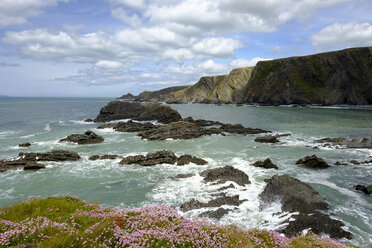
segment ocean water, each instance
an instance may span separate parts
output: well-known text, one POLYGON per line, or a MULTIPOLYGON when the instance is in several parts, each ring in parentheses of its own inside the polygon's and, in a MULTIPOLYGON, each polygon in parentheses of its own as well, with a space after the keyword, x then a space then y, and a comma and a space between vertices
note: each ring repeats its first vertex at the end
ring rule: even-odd
MULTIPOLYGON (((230 123, 240 123, 247 127, 253 127, 271 130, 275 134, 288 133, 292 135, 280 138, 281 143, 273 145, 254 142, 256 135, 243 136, 235 135, 220 136, 216 135, 189 140, 143 141, 133 133, 118 133, 111 129, 97 130, 97 124, 83 122, 86 119, 95 117, 102 106, 114 99, 102 98, 2 98, 0 102, 0 159, 9 159, 17 156, 19 152, 45 152, 54 149, 66 149, 78 152, 84 158, 80 161, 63 163, 45 162, 47 169, 36 171, 27 171, 17 170, 0 173, 0 206, 6 206, 25 200, 30 196, 75 195, 87 201, 95 201, 109 207, 136 208, 146 204, 162 204, 177 208, 183 203, 193 198, 202 201, 208 201, 220 186, 204 184, 198 173, 209 168, 231 165, 247 173, 252 183, 245 187, 239 187, 226 191, 231 195, 238 194, 245 202, 220 220, 220 224, 235 224, 242 227, 256 227, 270 229, 280 228, 282 221, 290 217, 288 214, 272 215, 280 211, 280 205, 275 203, 260 210, 259 195, 265 187, 264 179, 269 178, 276 174, 288 174, 310 184, 316 190, 326 198, 334 218, 341 220, 346 224, 345 228, 353 234, 352 243, 368 248, 372 243, 372 197, 352 189, 357 184, 372 185, 372 164, 337 166, 324 170, 313 170, 294 165, 296 161, 303 156, 315 154, 333 165, 336 161, 371 160, 372 149, 339 149, 327 148, 313 149, 313 139, 344 136, 349 138, 372 135, 372 108, 351 108, 345 107, 319 108, 268 107, 224 105, 220 106, 192 104, 172 105, 182 116, 214 120, 230 123), (209 162, 207 166, 188 165, 184 166, 162 165, 147 167, 119 165, 120 159, 91 161, 87 158, 92 155, 117 154, 123 156, 148 153, 165 149, 173 150, 177 155, 189 154, 203 158, 209 162), (63 138, 73 133, 81 133, 87 130, 92 130, 105 138, 104 144, 78 145, 70 143, 58 143, 59 139, 63 138), (267 170, 253 167, 248 164, 268 158, 278 165, 279 170, 267 170), (182 179, 170 179, 180 173, 196 173, 193 177, 182 179), (19 148, 18 143, 31 142, 32 146, 28 148, 19 148)), ((206 209, 188 212, 185 216, 194 217, 206 209)))

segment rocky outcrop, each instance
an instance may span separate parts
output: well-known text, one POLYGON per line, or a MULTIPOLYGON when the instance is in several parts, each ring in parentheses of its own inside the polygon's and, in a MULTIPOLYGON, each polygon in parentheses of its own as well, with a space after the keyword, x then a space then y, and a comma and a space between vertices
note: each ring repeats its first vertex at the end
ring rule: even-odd
POLYGON ((342 229, 343 223, 337 220, 331 219, 330 216, 320 212, 318 210, 328 210, 328 205, 323 197, 309 185, 287 175, 274 175, 268 182, 264 190, 260 195, 261 200, 263 205, 279 200, 282 204, 282 210, 287 212, 296 213, 292 216, 295 220, 289 222, 285 229, 279 230, 288 236, 294 236, 300 233, 304 230, 310 228, 313 233, 320 234, 325 233, 329 235, 333 238, 351 238, 351 233, 348 232, 342 229))
POLYGON ((224 205, 239 206, 245 200, 239 200, 239 196, 237 195, 233 196, 229 196, 223 195, 224 196, 220 197, 211 200, 206 203, 201 202, 194 199, 190 200, 190 201, 185 203, 180 206, 181 211, 185 211, 184 212, 196 209, 211 207, 220 207, 224 205))
POLYGON ((73 134, 69 136, 66 138, 60 140, 60 142, 71 142, 79 144, 79 145, 90 144, 102 143, 104 140, 104 138, 91 131, 87 131, 83 134, 73 134))
POLYGON ((203 177, 204 177, 203 181, 207 183, 208 182, 212 182, 216 184, 222 184, 228 181, 231 181, 236 183, 241 186, 244 186, 251 183, 247 174, 246 175, 243 171, 233 168, 235 167, 230 166, 220 167, 222 168, 209 169, 204 171, 199 174, 203 177))
POLYGON ((372 185, 366 186, 361 185, 357 185, 356 184, 355 189, 363 192, 366 194, 372 194, 372 185))
POLYGON ((4 172, 8 170, 11 170, 23 168, 25 170, 35 170, 44 169, 45 167, 45 165, 38 163, 35 161, 31 161, 23 159, 18 159, 14 160, 0 160, 0 172, 4 172))
POLYGON ((311 155, 313 156, 306 156, 303 158, 299 159, 296 163, 298 165, 303 165, 310 168, 318 169, 322 169, 330 167, 322 158, 319 158, 315 155, 311 155))
POLYGON ((123 158, 120 162, 120 164, 137 164, 143 166, 153 166, 157 164, 173 164, 177 163, 177 165, 183 165, 187 164, 192 163, 199 165, 204 165, 208 163, 208 162, 200 158, 195 157, 190 155, 183 155, 179 157, 177 157, 172 151, 166 150, 162 150, 164 151, 159 151, 152 153, 148 153, 146 156, 142 155, 128 156, 123 158))
POLYGON ((128 94, 123 95, 117 99, 130 100, 135 100, 135 96, 130 93, 126 93, 128 94))
POLYGON ((175 110, 167 106, 155 103, 128 102, 120 101, 114 101, 109 103, 104 107, 100 111, 99 115, 96 117, 95 122, 105 122, 115 120, 126 119, 130 119, 142 121, 156 120, 162 123, 170 123, 176 121, 178 121, 182 119, 179 113, 175 110))
POLYGON ((93 155, 88 158, 88 159, 93 161, 98 160, 113 160, 119 158, 121 158, 121 156, 112 154, 106 154, 104 155, 93 155))
POLYGON ((315 140, 316 143, 322 143, 324 147, 333 146, 342 146, 348 148, 364 148, 371 149, 372 147, 372 136, 369 136, 365 137, 355 138, 351 140, 349 140, 343 137, 335 138, 326 138, 315 140))
POLYGON ((174 87, 169 87, 156 91, 145 91, 134 97, 136 101, 142 101, 157 102, 164 101, 168 100, 168 99, 167 95, 173 93, 173 92, 177 92, 188 88, 191 86, 172 86, 174 87))
POLYGON ((252 166, 257 167, 268 169, 274 168, 272 169, 278 169, 277 165, 273 164, 270 158, 268 158, 263 161, 257 161, 253 164, 252 165, 252 166))
POLYGON ((64 150, 54 150, 50 152, 40 153, 19 153, 19 159, 21 159, 29 161, 53 161, 57 162, 70 161, 76 161, 81 159, 81 158, 78 153, 72 151, 64 150))
POLYGON ((27 142, 25 143, 21 143, 17 146, 22 147, 30 147, 31 145, 31 143, 27 142))
POLYGON ((150 123, 143 123, 135 122, 131 120, 130 120, 126 122, 110 123, 101 125, 97 127, 99 129, 112 128, 116 131, 121 132, 135 132, 146 131, 156 127, 154 124, 150 123))
POLYGON ((212 210, 204 212, 199 215, 199 217, 207 217, 207 218, 219 220, 220 219, 225 215, 229 213, 231 210, 220 207, 216 210, 212 210))
POLYGON ((279 141, 276 136, 268 135, 264 135, 266 136, 260 136, 256 138, 255 137, 255 142, 266 143, 278 143, 279 141))
POLYGON ((208 126, 213 126, 217 125, 219 126, 224 125, 224 124, 218 121, 207 120, 199 119, 195 120, 191 117, 186 117, 188 118, 184 118, 183 121, 195 124, 197 126, 203 127, 208 126))
POLYGON ((246 128, 244 127, 240 124, 223 124, 220 128, 221 131, 226 132, 232 134, 237 134, 244 135, 253 134, 266 133, 270 132, 265 130, 257 128, 246 128))

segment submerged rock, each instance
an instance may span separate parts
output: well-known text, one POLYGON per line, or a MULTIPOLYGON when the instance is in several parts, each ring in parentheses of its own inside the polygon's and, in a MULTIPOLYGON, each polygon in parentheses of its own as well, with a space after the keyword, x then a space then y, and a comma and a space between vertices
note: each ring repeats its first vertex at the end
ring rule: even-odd
POLYGON ((88 158, 90 160, 104 160, 109 159, 111 160, 116 159, 122 157, 118 155, 106 154, 101 156, 99 155, 93 155, 88 158))
POLYGON ((193 163, 197 165, 206 165, 208 162, 200 158, 195 157, 190 155, 183 155, 178 158, 177 165, 181 166, 184 165, 191 163, 193 163))
POLYGON ((220 207, 224 205, 227 205, 238 206, 243 202, 246 200, 239 200, 239 196, 238 195, 232 196, 228 196, 224 195, 224 196, 214 199, 211 200, 206 203, 201 202, 194 199, 190 200, 190 201, 185 203, 180 206, 181 211, 187 212, 188 211, 196 209, 211 207, 220 207))
POLYGON ((243 186, 251 183, 247 174, 246 175, 243 171, 233 168, 235 167, 229 166, 219 168, 206 170, 200 173, 201 176, 204 177, 204 182, 215 182, 216 184, 220 184, 224 183, 228 181, 232 181, 236 183, 241 186, 243 186))
POLYGON ((347 148, 364 148, 371 149, 372 147, 372 136, 369 136, 365 137, 355 138, 351 140, 349 140, 343 137, 335 138, 326 138, 315 140, 316 143, 324 143, 324 145, 322 145, 326 147, 331 145, 329 145, 330 142, 333 146, 337 146, 337 145, 346 147, 347 148))
POLYGON ((264 136, 260 136, 255 139, 256 142, 265 143, 278 143, 279 141, 276 136, 270 135, 266 135, 264 136))
POLYGON ((182 119, 179 113, 175 110, 168 106, 166 106, 156 103, 129 102, 119 101, 114 101, 109 103, 101 109, 99 115, 96 117, 95 122, 105 122, 114 120, 127 119, 139 120, 141 121, 156 120, 162 123, 169 123, 181 120, 182 119))
POLYGON ((122 122, 105 124, 98 127, 98 129, 111 128, 112 128, 116 131, 121 132, 137 132, 149 130, 157 126, 151 123, 144 123, 134 122, 131 120, 127 121, 129 122, 122 122))
POLYGON ((53 161, 57 162, 68 161, 76 161, 81 159, 81 158, 78 153, 72 151, 64 150, 52 150, 51 152, 39 153, 19 153, 19 158, 22 159, 32 161, 53 161))
POLYGON ((220 219, 225 215, 227 214, 232 210, 223 208, 218 208, 217 210, 213 210, 204 212, 199 215, 199 217, 205 217, 213 219, 217 219, 218 220, 220 219))
POLYGON ((313 156, 306 156, 303 158, 299 159, 296 163, 298 165, 303 165, 310 168, 322 169, 330 167, 322 158, 319 158, 315 155, 311 155, 313 156))
POLYGON ((268 133, 269 131, 257 128, 246 128, 240 124, 224 124, 219 128, 224 132, 225 132, 233 134, 239 134, 244 135, 251 134, 268 133))
POLYGON ((17 146, 21 147, 30 147, 31 145, 32 144, 28 142, 26 143, 22 143, 17 146))
POLYGON ((25 170, 35 170, 44 169, 45 167, 45 165, 38 163, 35 161, 31 161, 23 159, 19 159, 17 160, 0 160, 0 172, 4 172, 8 170, 23 168, 25 170))
POLYGON ((87 144, 91 144, 102 143, 104 140, 104 138, 91 131, 87 131, 83 134, 73 134, 69 136, 66 138, 60 140, 60 142, 71 142, 76 143, 80 145, 87 144))
POLYGON ((278 169, 277 165, 273 164, 270 158, 265 159, 267 160, 261 161, 257 161, 253 164, 252 165, 252 166, 264 168, 269 169, 271 168, 278 169))
POLYGON ((195 125, 203 127, 201 126, 211 126, 222 125, 224 124, 218 121, 207 120, 199 119, 195 120, 191 117, 186 117, 188 118, 184 118, 183 121, 184 121, 195 124, 195 125))
POLYGON ((356 184, 355 189, 363 192, 366 194, 372 194, 372 185, 366 186, 361 185, 357 185, 356 184))

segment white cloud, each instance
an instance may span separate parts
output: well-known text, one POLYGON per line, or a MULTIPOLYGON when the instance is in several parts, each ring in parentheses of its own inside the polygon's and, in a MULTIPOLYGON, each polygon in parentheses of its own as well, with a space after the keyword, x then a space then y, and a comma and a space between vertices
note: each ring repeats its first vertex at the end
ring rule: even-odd
POLYGON ((123 65, 121 63, 114 61, 101 60, 99 61, 94 65, 98 68, 107 69, 118 69, 122 67, 123 65))
POLYGON ((146 6, 147 5, 145 0, 109 0, 110 3, 115 6, 116 5, 121 5, 129 8, 136 9, 144 9, 146 6))
POLYGON ((372 25, 365 23, 349 22, 347 23, 335 23, 326 27, 319 32, 311 36, 310 39, 312 46, 319 50, 325 50, 340 47, 345 47, 368 46, 372 45, 372 25))
POLYGON ((236 49, 244 47, 241 41, 232 39, 222 38, 207 38, 200 41, 193 45, 193 50, 199 54, 212 55, 216 57, 230 57, 234 56, 235 52, 236 49))
POLYGON ((10 26, 28 24, 28 18, 36 16, 42 13, 42 10, 47 7, 54 6, 58 4, 58 2, 67 2, 70 0, 0 0, 0 28, 10 26))
POLYGON ((117 19, 118 19, 132 27, 140 27, 142 23, 142 21, 140 17, 136 14, 129 15, 123 8, 119 7, 117 8, 113 8, 111 11, 112 16, 117 19))
POLYGON ((239 59, 231 61, 229 65, 233 68, 245 67, 254 66, 260 61, 270 60, 272 59, 257 57, 255 57, 249 60, 243 59, 239 59))

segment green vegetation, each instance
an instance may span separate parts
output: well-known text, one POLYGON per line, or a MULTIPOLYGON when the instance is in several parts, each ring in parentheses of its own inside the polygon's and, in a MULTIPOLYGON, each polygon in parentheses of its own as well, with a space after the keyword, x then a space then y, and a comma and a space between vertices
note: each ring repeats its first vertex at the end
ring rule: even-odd
POLYGON ((279 247, 307 248, 324 247, 337 248, 348 247, 332 239, 323 239, 311 233, 293 238, 287 238, 276 232, 254 229, 246 230, 233 226, 221 226, 215 225, 205 220, 190 220, 183 218, 176 210, 163 206, 147 206, 137 209, 114 209, 104 208, 95 203, 89 204, 75 197, 68 196, 64 197, 51 197, 44 199, 36 199, 28 201, 9 207, 0 208, 0 247, 6 247, 29 243, 35 247, 235 247, 250 247, 257 248, 266 247, 270 248, 279 247))

